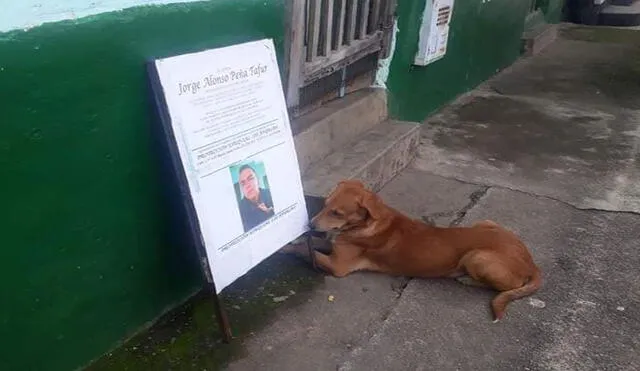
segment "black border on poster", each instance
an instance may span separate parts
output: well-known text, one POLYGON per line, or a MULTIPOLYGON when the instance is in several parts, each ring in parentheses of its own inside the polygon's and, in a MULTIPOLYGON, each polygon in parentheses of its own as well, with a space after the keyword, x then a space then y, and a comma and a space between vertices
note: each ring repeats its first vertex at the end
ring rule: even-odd
POLYGON ((171 163, 171 167, 178 184, 180 200, 186 214, 189 227, 189 235, 191 242, 196 248, 202 272, 206 281, 206 289, 213 297, 216 314, 225 344, 231 342, 233 337, 228 317, 223 307, 222 302, 216 291, 202 234, 197 214, 177 145, 163 89, 154 59, 146 62, 146 69, 152 97, 152 103, 157 115, 157 120, 161 126, 171 163))

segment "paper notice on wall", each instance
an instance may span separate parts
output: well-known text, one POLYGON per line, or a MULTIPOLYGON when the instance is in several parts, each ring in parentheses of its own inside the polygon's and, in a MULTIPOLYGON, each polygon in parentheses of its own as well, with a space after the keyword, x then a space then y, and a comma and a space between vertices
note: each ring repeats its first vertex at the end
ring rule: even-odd
POLYGON ((262 40, 228 47, 156 60, 155 65, 165 99, 167 111, 177 150, 196 214, 212 276, 218 292, 283 246, 306 232, 308 219, 296 154, 272 40, 262 40))
POLYGON ((415 65, 423 66, 443 58, 446 54, 449 35, 450 24, 453 12, 454 0, 427 0, 425 7, 420 34, 418 49, 414 62, 415 65))

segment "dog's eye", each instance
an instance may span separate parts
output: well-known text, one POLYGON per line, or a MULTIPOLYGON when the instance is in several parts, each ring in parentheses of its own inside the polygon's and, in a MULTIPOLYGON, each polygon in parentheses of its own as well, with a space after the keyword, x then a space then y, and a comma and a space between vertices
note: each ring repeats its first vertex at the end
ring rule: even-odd
POLYGON ((339 211, 334 209, 330 211, 330 215, 336 217, 341 217, 343 214, 339 211))

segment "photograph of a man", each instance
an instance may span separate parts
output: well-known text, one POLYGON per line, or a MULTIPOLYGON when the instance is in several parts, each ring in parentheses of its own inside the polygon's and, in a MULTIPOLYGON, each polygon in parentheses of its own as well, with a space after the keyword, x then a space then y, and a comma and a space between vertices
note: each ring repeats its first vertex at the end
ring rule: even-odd
POLYGON ((252 165, 248 164, 243 164, 237 168, 237 183, 236 187, 238 198, 238 205, 244 229, 247 232, 274 216, 274 207, 270 191, 266 185, 267 179, 262 162, 254 161, 252 165), (261 179, 264 186, 261 187, 261 179))

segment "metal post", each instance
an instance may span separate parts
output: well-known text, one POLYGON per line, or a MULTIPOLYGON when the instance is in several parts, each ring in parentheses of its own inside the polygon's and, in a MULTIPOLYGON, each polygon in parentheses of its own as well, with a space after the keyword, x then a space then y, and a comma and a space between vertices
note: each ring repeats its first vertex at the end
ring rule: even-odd
POLYGON ((223 341, 228 344, 233 340, 232 332, 229 320, 225 310, 222 304, 222 301, 216 292, 215 284, 212 282, 208 284, 208 287, 213 296, 214 305, 217 319, 218 319, 218 324, 222 332, 223 337, 223 341))

